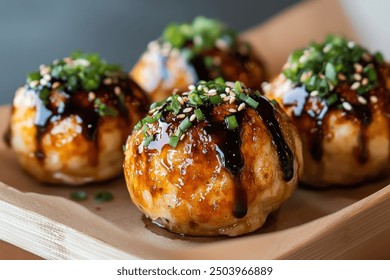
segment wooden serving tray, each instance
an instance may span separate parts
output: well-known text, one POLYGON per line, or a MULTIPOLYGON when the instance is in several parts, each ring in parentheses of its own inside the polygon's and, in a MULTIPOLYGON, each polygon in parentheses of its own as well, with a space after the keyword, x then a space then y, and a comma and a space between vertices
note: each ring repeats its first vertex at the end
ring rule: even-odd
MULTIPOLYGON (((15 245, 44 258, 53 259, 333 259, 390 258, 390 178, 347 189, 333 189, 322 191, 299 188, 289 200, 276 212, 271 215, 262 229, 248 235, 234 238, 222 237, 217 238, 185 237, 171 233, 152 224, 146 220, 131 202, 123 178, 99 184, 93 184, 81 187, 53 186, 41 184, 21 170, 12 151, 0 141, 0 239, 15 245), (94 193, 101 190, 110 191, 115 196, 112 201, 99 204, 93 200, 94 193), (75 190, 82 190, 87 192, 89 199, 82 202, 75 202, 69 199, 70 193, 75 190)), ((291 49, 305 45, 309 41, 323 38, 324 34, 337 31, 356 38, 337 1, 324 1, 305 2, 287 11, 263 25, 246 32, 243 37, 253 43, 255 48, 263 57, 272 74, 277 73, 291 49), (293 37, 288 30, 298 30, 293 37), (327 17, 332 13, 332 21, 327 17)), ((0 136, 5 131, 10 110, 10 106, 2 106, 0 110, 0 136)), ((0 258, 7 258, 7 252, 1 251, 0 258)))

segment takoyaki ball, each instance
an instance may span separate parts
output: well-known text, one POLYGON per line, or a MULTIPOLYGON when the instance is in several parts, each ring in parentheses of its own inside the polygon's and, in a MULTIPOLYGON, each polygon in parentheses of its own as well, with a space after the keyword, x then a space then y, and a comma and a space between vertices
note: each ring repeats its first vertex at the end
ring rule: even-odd
POLYGON ((122 174, 123 154, 122 147, 131 131, 130 127, 134 125, 148 112, 148 99, 145 93, 118 66, 107 64, 96 54, 76 53, 70 57, 55 61, 49 65, 41 65, 40 71, 29 74, 25 85, 17 90, 13 103, 9 129, 9 144, 15 152, 22 167, 29 173, 42 182, 53 183, 80 184, 105 180, 122 174))
POLYGON ((352 185, 360 183, 384 173, 389 166, 390 146, 390 90, 389 69, 380 53, 371 54, 368 50, 356 43, 339 36, 329 35, 323 43, 313 43, 305 48, 296 50, 291 54, 280 75, 275 78, 271 84, 264 84, 264 90, 267 97, 278 101, 297 127, 302 140, 305 169, 302 181, 307 184, 317 187, 352 185))
POLYGON ((263 65, 251 49, 248 43, 240 41, 232 30, 228 29, 219 21, 202 17, 196 17, 191 24, 171 24, 166 27, 161 38, 151 42, 132 70, 131 75, 134 79, 150 96, 153 101, 160 101, 170 95, 174 89, 185 90, 189 84, 193 84, 201 80, 208 80, 221 77, 227 80, 241 80, 248 88, 259 89, 265 78, 265 73, 263 65))
POLYGON ((301 143, 296 130, 285 113, 257 92, 241 86, 239 82, 234 83, 220 81, 200 82, 197 86, 191 85, 188 92, 173 95, 166 100, 152 105, 148 116, 138 124, 126 143, 124 169, 127 186, 133 202, 146 216, 175 233, 198 236, 239 235, 254 231, 262 226, 268 214, 275 210, 290 197, 296 187, 302 166, 301 143))

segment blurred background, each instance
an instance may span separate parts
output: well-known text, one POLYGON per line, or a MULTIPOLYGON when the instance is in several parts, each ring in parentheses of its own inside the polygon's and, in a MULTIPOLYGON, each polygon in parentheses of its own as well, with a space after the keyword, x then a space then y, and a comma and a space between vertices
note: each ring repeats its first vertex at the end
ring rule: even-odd
POLYGON ((300 1, 296 0, 280 0, 276 1, 254 0, 189 0, 185 1, 175 0, 117 0, 113 1, 95 0, 68 0, 64 1, 34 0, 0 0, 0 104, 10 104, 16 89, 25 82, 27 73, 38 70, 39 65, 51 63, 54 59, 68 56, 73 50, 81 50, 87 52, 98 52, 107 62, 121 64, 125 70, 129 71, 145 48, 148 42, 158 37, 161 33, 165 25, 171 22, 190 22, 197 14, 220 19, 232 28, 238 31, 242 31, 263 22, 275 14, 300 1))

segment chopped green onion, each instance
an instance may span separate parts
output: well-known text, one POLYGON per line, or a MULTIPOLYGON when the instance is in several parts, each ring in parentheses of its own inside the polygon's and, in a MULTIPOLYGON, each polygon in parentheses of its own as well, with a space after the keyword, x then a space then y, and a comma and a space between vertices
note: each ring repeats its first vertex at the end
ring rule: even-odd
POLYGON ((203 102, 200 96, 195 93, 191 93, 190 95, 189 93, 188 99, 189 97, 189 102, 194 105, 196 106, 199 105, 203 105, 203 102))
POLYGON ((146 137, 143 142, 143 146, 146 147, 150 144, 150 142, 154 140, 154 136, 152 135, 150 135, 146 137))
POLYGON ((201 110, 201 108, 200 110, 199 108, 194 111, 196 117, 198 121, 202 121, 204 120, 204 116, 201 110))
POLYGON ((226 85, 224 79, 221 77, 217 77, 214 81, 215 83, 221 85, 221 86, 225 86, 226 85))
POLYGON ((236 81, 234 87, 234 88, 236 92, 236 94, 238 94, 242 92, 242 90, 241 83, 238 81, 236 81))
POLYGON ((330 63, 327 63, 325 69, 325 75, 328 80, 334 85, 336 85, 338 80, 337 79, 337 74, 334 65, 330 63))
POLYGON ((95 201, 100 203, 110 201, 114 198, 113 197, 112 193, 111 193, 107 191, 102 191, 95 194, 95 201))
POLYGON ((327 105, 330 106, 337 102, 338 98, 337 94, 335 93, 334 93, 330 95, 326 100, 327 105))
POLYGON ((245 104, 246 103, 250 106, 255 109, 258 107, 259 103, 252 98, 248 96, 245 100, 245 104))
POLYGON ((192 124, 188 117, 187 117, 180 123, 179 128, 182 132, 184 132, 189 128, 193 125, 192 124))
POLYGON ((222 103, 223 100, 222 99, 220 96, 221 95, 213 95, 215 96, 210 96, 210 103, 216 105, 222 103))
POLYGON ((375 59, 378 63, 383 64, 384 62, 384 58, 381 52, 376 52, 374 55, 375 59))
POLYGON ((42 77, 40 73, 38 72, 32 72, 28 74, 27 78, 27 82, 29 83, 33 81, 39 81, 42 77))
POLYGON ((181 106, 180 102, 178 100, 179 95, 178 97, 178 95, 174 95, 172 96, 171 107, 174 115, 178 115, 179 111, 180 113, 181 106))
POLYGON ((180 139, 180 137, 175 135, 174 135, 170 137, 169 140, 169 145, 174 148, 176 148, 177 145, 180 139))
POLYGON ((231 130, 236 129, 238 127, 238 123, 236 118, 235 115, 232 115, 225 117, 225 123, 228 129, 231 130))
POLYGON ((77 201, 83 201, 87 199, 87 195, 85 191, 73 191, 75 192, 71 192, 70 197, 72 200, 77 201))

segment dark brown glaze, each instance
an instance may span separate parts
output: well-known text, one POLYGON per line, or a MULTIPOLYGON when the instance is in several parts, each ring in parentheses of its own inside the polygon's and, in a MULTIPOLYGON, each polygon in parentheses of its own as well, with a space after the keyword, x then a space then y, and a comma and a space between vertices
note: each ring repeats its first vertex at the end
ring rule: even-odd
MULTIPOLYGON (((98 166, 98 156, 99 146, 97 134, 100 124, 104 122, 105 117, 101 117, 96 110, 93 100, 88 100, 88 92, 82 90, 74 92, 68 94, 64 91, 57 91, 53 90, 49 101, 46 105, 34 91, 36 98, 36 113, 34 123, 37 127, 36 138, 37 148, 35 152, 35 157, 43 163, 45 156, 42 144, 42 139, 51 129, 56 122, 73 115, 79 117, 82 122, 82 134, 84 138, 92 144, 93 148, 89 152, 89 161, 92 166, 98 166), (63 102, 57 102, 53 101, 53 94, 59 95, 63 102)), ((148 100, 144 93, 134 82, 129 79, 120 79, 117 84, 107 85, 101 85, 100 88, 94 91, 95 97, 100 99, 102 103, 117 110, 121 127, 123 144, 127 136, 131 131, 132 126, 137 120, 131 120, 132 111, 141 116, 147 112, 148 100), (115 94, 113 89, 118 85, 121 89, 121 94, 115 94)))
POLYGON ((260 89, 261 84, 266 78, 266 74, 262 63, 254 54, 248 46, 240 42, 232 46, 232 48, 223 50, 215 47, 213 49, 205 50, 192 58, 189 63, 194 67, 198 77, 198 80, 213 80, 218 77, 222 77, 226 80, 233 81, 239 80, 240 81, 249 88, 254 89, 260 89), (213 63, 210 65, 206 65, 205 60, 210 59, 213 63))
POLYGON ((339 95, 339 100, 334 104, 327 106, 326 102, 315 97, 310 97, 304 88, 298 85, 286 94, 282 101, 285 107, 293 107, 292 119, 297 126, 300 134, 305 136, 309 150, 313 159, 319 162, 322 158, 323 152, 323 142, 325 135, 329 136, 329 128, 327 125, 327 119, 328 113, 334 112, 342 109, 342 102, 348 102, 351 106, 353 110, 348 111, 344 109, 341 114, 342 118, 359 124, 358 145, 354 151, 354 155, 357 161, 362 164, 366 163, 369 159, 368 149, 367 145, 368 139, 368 128, 372 121, 373 110, 381 110, 390 120, 390 93, 387 87, 386 83, 388 67, 384 65, 375 65, 379 82, 377 87, 370 91, 361 95, 367 100, 367 104, 359 104, 357 92, 351 89, 351 85, 345 82, 340 83, 334 90, 339 95), (378 102, 374 104, 369 98, 373 96, 377 98, 378 102))
MULTIPOLYGON (((246 216, 248 209, 248 199, 245 187, 242 184, 241 172, 244 166, 245 162, 241 152, 243 123, 246 117, 246 113, 248 109, 235 113, 239 126, 232 130, 227 129, 224 119, 228 114, 229 104, 224 104, 216 106, 201 107, 206 120, 194 126, 185 134, 191 139, 180 145, 186 145, 184 149, 188 155, 188 160, 192 163, 187 165, 184 159, 182 164, 185 168, 175 166, 176 170, 172 170, 166 175, 167 180, 183 190, 181 195, 183 200, 190 200, 190 196, 195 193, 197 186, 209 181, 215 175, 211 172, 217 169, 217 166, 221 165, 228 170, 234 181, 234 199, 232 207, 232 213, 235 218, 242 218, 246 216), (207 162, 201 162, 197 160, 197 154, 207 155, 207 162), (199 167, 195 164, 202 164, 202 173, 198 172, 199 167)), ((293 178, 294 170, 294 155, 285 140, 278 121, 275 116, 275 108, 265 97, 255 97, 259 104, 256 113, 266 125, 271 139, 278 156, 284 180, 289 181, 293 178)), ((169 148, 169 135, 173 134, 180 121, 171 113, 165 112, 160 120, 155 124, 158 130, 155 138, 146 149, 141 142, 138 148, 138 154, 146 159, 142 161, 143 170, 153 170, 150 159, 156 152, 159 156, 166 151, 165 147, 169 148)), ((152 186, 151 191, 152 195, 161 195, 160 190, 156 187, 157 183, 149 178, 147 185, 152 186)), ((164 166, 171 166, 167 161, 164 166)))

